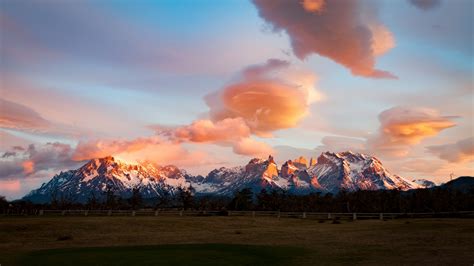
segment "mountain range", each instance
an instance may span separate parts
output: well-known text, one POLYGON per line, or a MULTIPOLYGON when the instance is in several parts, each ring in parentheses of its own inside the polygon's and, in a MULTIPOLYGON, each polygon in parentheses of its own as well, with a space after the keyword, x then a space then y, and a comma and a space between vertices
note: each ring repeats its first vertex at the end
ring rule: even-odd
POLYGON ((176 193, 177 189, 191 186, 197 195, 208 195, 232 196, 235 192, 244 188, 249 188, 256 193, 264 188, 270 190, 274 189, 282 190, 295 194, 306 194, 314 192, 331 193, 336 193, 341 190, 347 191, 393 189, 406 190, 429 187, 433 184, 426 180, 417 180, 411 181, 389 172, 376 157, 365 154, 348 151, 339 153, 324 152, 316 160, 300 157, 294 160, 288 160, 279 167, 271 155, 267 159, 255 158, 250 160, 247 165, 230 168, 223 167, 218 169, 214 169, 205 176, 193 176, 173 165, 159 166, 149 163, 129 164, 110 156, 91 160, 78 169, 59 173, 48 182, 27 194, 23 199, 39 203, 49 202, 54 198, 62 198, 66 197, 70 200, 84 203, 92 196, 98 198, 103 197, 109 191, 123 198, 131 197, 133 189, 138 189, 144 198, 153 198, 176 193))

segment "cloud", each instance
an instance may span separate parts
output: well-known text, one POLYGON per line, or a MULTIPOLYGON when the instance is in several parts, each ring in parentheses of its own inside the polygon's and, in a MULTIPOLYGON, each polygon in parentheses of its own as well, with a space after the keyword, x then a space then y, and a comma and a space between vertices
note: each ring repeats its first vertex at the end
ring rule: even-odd
POLYGON ((250 129, 242 118, 238 117, 239 118, 228 118, 214 122, 210 120, 198 120, 193 122, 189 125, 178 127, 168 131, 164 134, 168 134, 171 139, 183 142, 189 141, 190 142, 213 142, 237 140, 250 136, 250 129))
POLYGON ((109 156, 113 156, 132 163, 136 162, 147 161, 157 164, 167 164, 172 163, 180 166, 195 165, 208 161, 207 154, 200 152, 191 152, 187 150, 179 143, 169 141, 158 136, 152 136, 128 140, 92 140, 80 142, 77 146, 72 156, 73 160, 81 161, 109 156))
MULTIPOLYGON (((0 180, 0 183, 1 193, 9 192, 16 192, 20 191, 21 187, 20 181, 18 179, 16 180, 0 180)), ((4 195, 0 194, 2 196, 4 195)))
POLYGON ((441 159, 445 160, 449 162, 459 162, 470 161, 474 160, 474 137, 470 137, 465 139, 458 141, 454 143, 442 145, 428 146, 427 149, 430 153, 437 155, 441 159))
POLYGON ((397 78, 392 74, 386 71, 375 69, 375 58, 391 49, 395 46, 395 41, 390 31, 378 21, 374 8, 365 8, 360 1, 346 1, 342 0, 320 1, 255 0, 253 1, 261 18, 271 25, 274 31, 285 31, 289 36, 293 52, 299 59, 303 59, 312 54, 317 54, 329 58, 351 70, 353 75, 376 78, 397 78))
POLYGON ((378 133, 368 138, 367 144, 369 149, 373 152, 397 157, 406 155, 410 147, 421 142, 423 139, 434 136, 445 129, 455 126, 455 123, 451 120, 455 117, 441 116, 437 110, 419 107, 415 107, 397 106, 382 112, 379 116, 380 125, 378 133))
POLYGON ((324 9, 325 4, 325 0, 303 0, 301 3, 304 9, 309 12, 322 12, 324 9))
POLYGON ((252 66, 245 68, 240 74, 239 78, 215 93, 210 94, 205 97, 206 102, 210 109, 210 116, 212 121, 219 121, 228 118, 242 118, 254 134, 263 135, 270 135, 272 131, 289 128, 296 126, 299 121, 308 114, 308 108, 310 104, 320 99, 321 95, 315 90, 314 85, 317 79, 312 73, 290 66, 289 62, 276 59, 270 59, 265 64, 252 66))
POLYGON ((5 151, 1 157, 2 158, 6 158, 14 156, 16 156, 17 153, 13 151, 7 151, 6 153, 5 151))
POLYGON ((4 128, 21 130, 37 132, 47 131, 51 127, 51 123, 45 119, 39 114, 37 112, 26 106, 16 103, 2 99, 0 99, 0 127, 4 128))
POLYGON ((321 99, 321 95, 313 88, 317 78, 311 73, 295 67, 286 61, 275 59, 269 59, 263 64, 250 66, 243 69, 234 80, 218 91, 210 94, 205 97, 206 102, 210 109, 209 114, 210 119, 203 119, 195 121, 190 124, 176 127, 150 126, 157 131, 157 135, 165 136, 168 140, 181 143, 189 142, 198 143, 212 143, 223 146, 231 146, 235 154, 254 156, 266 156, 274 151, 268 144, 250 138, 252 134, 268 137, 274 131, 287 128, 295 127, 302 118, 308 114, 308 108, 311 103, 321 99))
POLYGON ((441 0, 409 0, 410 3, 414 6, 420 9, 425 10, 429 10, 434 8, 440 5, 441 4, 441 0))
POLYGON ((365 148, 366 149, 364 140, 353 138, 344 137, 336 136, 324 136, 321 141, 323 145, 318 146, 316 149, 319 152, 331 151, 332 152, 341 152, 350 150, 357 152, 365 152, 365 148))
POLYGON ((273 152, 272 148, 267 144, 250 138, 251 133, 250 129, 242 118, 238 117, 239 118, 226 118, 222 120, 214 122, 210 120, 199 120, 195 121, 189 125, 171 128, 165 128, 158 126, 152 126, 157 132, 157 134, 165 136, 171 141, 181 143, 189 142, 200 143, 212 143, 224 146, 232 146, 234 153, 241 155, 252 156, 267 156, 273 152))
POLYGON ((244 138, 234 144, 233 146, 233 150, 236 154, 245 155, 251 156, 262 157, 262 158, 275 153, 274 149, 267 144, 262 142, 260 142, 250 138, 244 138))
POLYGON ((96 158, 100 158, 121 153, 129 153, 137 151, 144 149, 149 145, 158 145, 162 142, 161 138, 157 137, 150 137, 148 138, 139 138, 132 140, 96 140, 80 141, 77 146, 72 156, 72 159, 78 161, 82 161, 96 158))
POLYGON ((22 178, 32 176, 41 171, 48 170, 64 170, 78 165, 76 161, 72 160, 73 149, 70 145, 57 142, 54 143, 38 144, 30 144, 26 149, 17 147, 13 149, 16 150, 15 155, 4 158, 0 161, 0 179, 22 178))

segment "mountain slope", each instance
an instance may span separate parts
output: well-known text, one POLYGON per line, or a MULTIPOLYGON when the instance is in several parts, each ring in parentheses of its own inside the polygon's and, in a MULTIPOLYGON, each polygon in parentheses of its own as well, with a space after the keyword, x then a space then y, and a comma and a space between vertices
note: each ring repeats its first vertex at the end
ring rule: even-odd
POLYGON ((448 189, 463 191, 463 192, 474 191, 474 177, 470 176, 461 176, 446 183, 441 186, 441 188, 448 189))
POLYGON ((295 160, 288 160, 279 168, 273 157, 269 156, 266 160, 254 158, 245 166, 215 169, 205 177, 199 176, 192 176, 172 165, 160 167, 149 164, 128 164, 110 157, 91 160, 78 169, 60 173, 39 188, 30 192, 24 199, 39 203, 65 199, 71 201, 85 203, 89 198, 104 199, 109 192, 126 199, 131 196, 134 188, 138 189, 144 198, 153 198, 165 195, 173 195, 179 187, 185 187, 192 186, 197 194, 207 194, 231 196, 237 191, 249 187, 253 192, 258 192, 262 189, 287 191, 293 194, 305 194, 315 192, 327 192, 336 193, 341 190, 353 191, 358 190, 396 189, 406 190, 423 187, 399 176, 392 174, 384 168, 377 158, 364 154, 348 152, 337 153, 325 152, 318 157, 316 161, 310 160, 309 166, 306 158, 300 157, 295 160))
POLYGON ((48 202, 54 199, 59 200, 65 200, 85 203, 89 198, 94 197, 100 199, 106 196, 107 191, 112 191, 115 195, 123 198, 127 198, 131 196, 133 188, 139 188, 141 193, 144 198, 158 197, 165 192, 172 192, 176 187, 189 185, 183 172, 174 166, 156 167, 150 164, 136 165, 126 164, 111 157, 91 160, 79 169, 67 171, 54 176, 52 180, 44 184, 38 189, 32 191, 23 198, 36 202, 48 202))
POLYGON ((417 184, 422 188, 431 188, 436 187, 436 184, 432 181, 425 179, 417 179, 412 181, 413 182, 417 184))
POLYGON ((318 157, 316 164, 308 169, 308 173, 312 176, 317 178, 321 187, 325 190, 329 192, 335 193, 341 190, 353 191, 358 190, 399 189, 404 190, 412 189, 420 187, 416 183, 409 181, 397 175, 391 174, 388 170, 384 168, 381 162, 375 157, 359 153, 354 153, 349 151, 347 152, 337 153, 325 152, 318 157))

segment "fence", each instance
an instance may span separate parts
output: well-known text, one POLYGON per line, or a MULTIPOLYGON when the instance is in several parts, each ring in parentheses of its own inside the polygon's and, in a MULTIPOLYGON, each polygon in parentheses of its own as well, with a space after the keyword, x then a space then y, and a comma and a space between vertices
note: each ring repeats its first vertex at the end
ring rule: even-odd
POLYGON ((474 218, 474 211, 450 212, 405 213, 328 213, 306 212, 291 212, 269 211, 212 211, 182 210, 157 210, 146 209, 142 210, 35 210, 28 212, 15 212, 0 214, 0 216, 182 216, 230 216, 253 217, 251 218, 262 217, 290 218, 321 220, 352 220, 375 219, 385 220, 386 219, 409 218, 438 218, 449 217, 474 218))

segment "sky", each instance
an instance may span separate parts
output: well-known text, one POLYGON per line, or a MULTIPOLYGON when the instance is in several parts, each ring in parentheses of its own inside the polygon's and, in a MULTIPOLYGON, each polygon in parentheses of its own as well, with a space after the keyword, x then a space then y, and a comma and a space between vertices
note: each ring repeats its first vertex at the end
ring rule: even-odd
POLYGON ((469 0, 294 0, 218 0, 142 1, 120 0, 108 1, 0 0, 0 194, 10 199, 19 198, 60 172, 78 167, 90 159, 111 155, 128 162, 148 161, 160 165, 177 165, 192 174, 205 174, 215 168, 244 165, 252 158, 273 155, 279 164, 302 155, 316 158, 324 151, 339 152, 349 150, 370 154, 379 158, 390 171, 411 180, 423 178, 440 183, 448 181, 451 176, 474 175, 473 2, 469 0))

